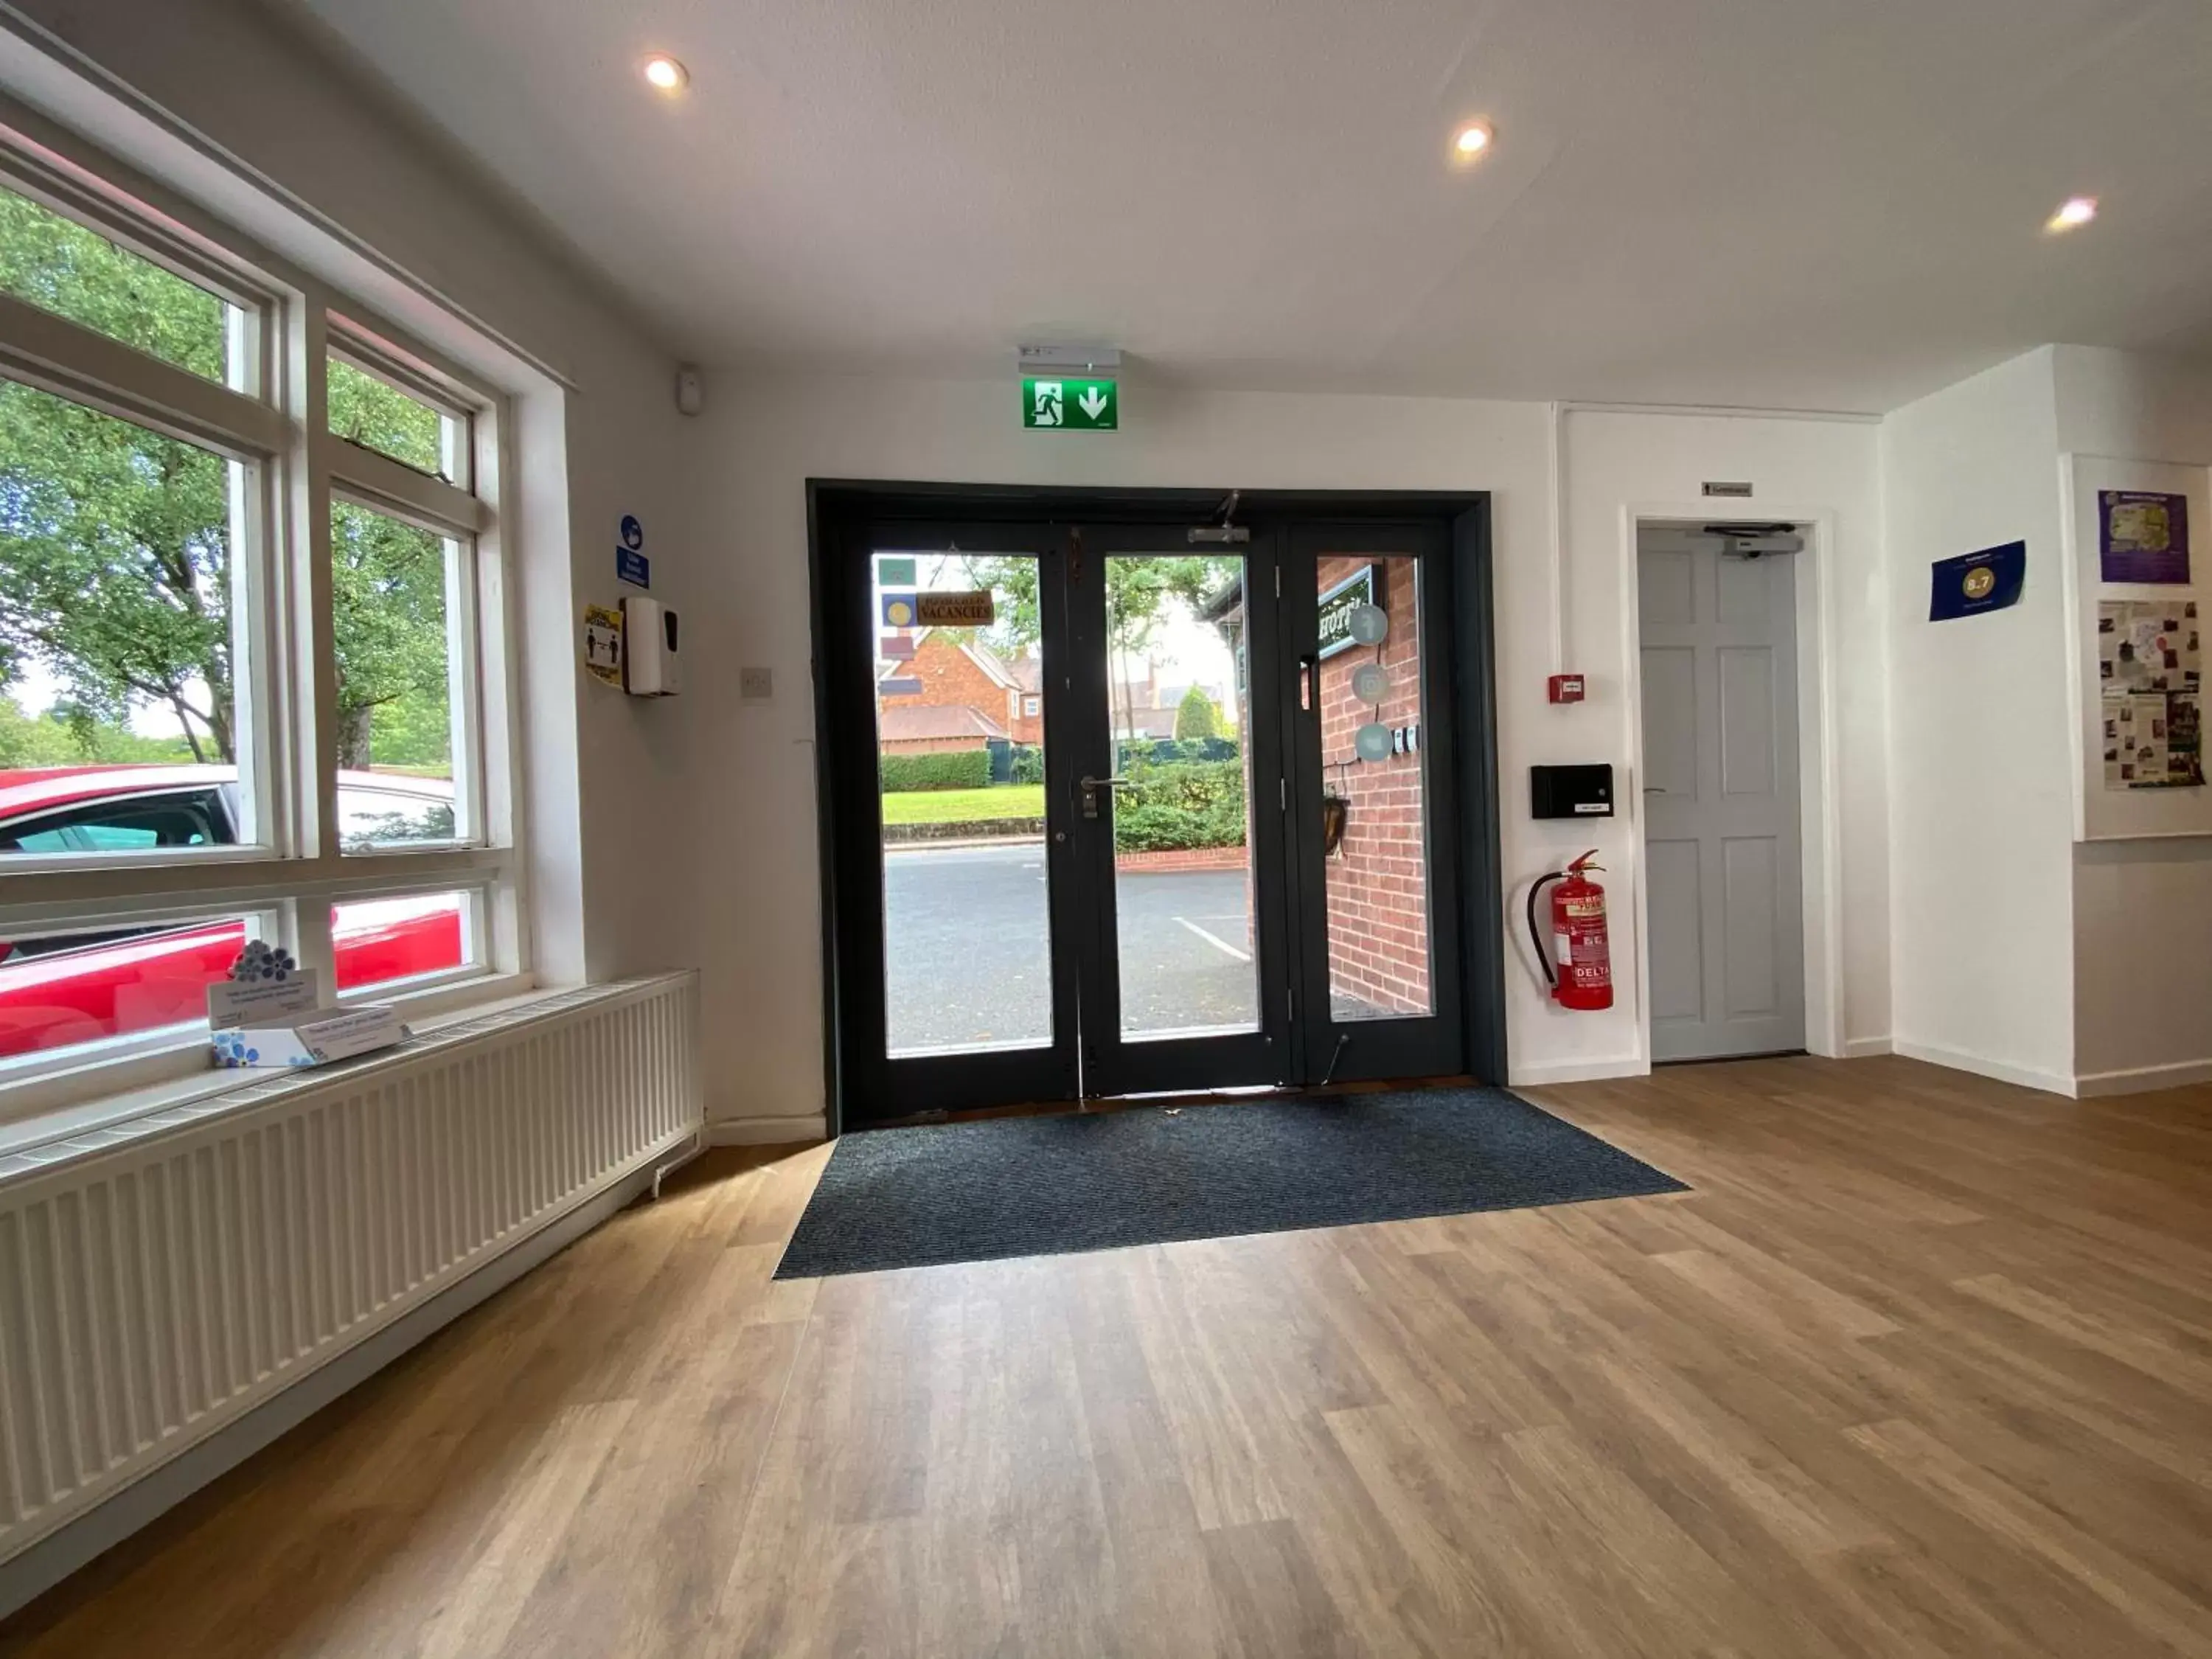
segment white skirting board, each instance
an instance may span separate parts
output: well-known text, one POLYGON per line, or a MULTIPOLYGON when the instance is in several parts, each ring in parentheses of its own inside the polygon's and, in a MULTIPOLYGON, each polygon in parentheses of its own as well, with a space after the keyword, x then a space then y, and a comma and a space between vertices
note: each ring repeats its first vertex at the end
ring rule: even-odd
POLYGON ((1893 1049, 1897 1054, 2033 1089, 2070 1097, 2078 1093, 2075 1079, 2063 1074, 2037 1070, 1970 1053, 1900 1037, 1893 1040, 1893 1049))
POLYGON ((2212 1082, 2212 1059, 2083 1074, 2076 1079, 2075 1093, 2081 1098, 2105 1097, 2147 1092, 2212 1082))
POLYGON ((1632 1055, 1623 1057, 1549 1063, 1537 1066, 1510 1065, 1508 1087, 1540 1086, 1582 1082, 1609 1080, 1649 1075, 1651 1068, 1647 1060, 1632 1055))
POLYGON ((801 1116, 750 1117, 709 1121, 705 1127, 708 1144, 719 1146, 795 1145, 817 1143, 827 1138, 825 1114, 817 1113, 801 1116))

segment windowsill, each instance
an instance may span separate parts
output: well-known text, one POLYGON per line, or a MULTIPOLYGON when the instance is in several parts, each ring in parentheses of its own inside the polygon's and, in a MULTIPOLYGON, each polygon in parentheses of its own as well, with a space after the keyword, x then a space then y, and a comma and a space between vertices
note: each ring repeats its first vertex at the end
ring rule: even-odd
MULTIPOLYGON (((452 1026, 566 994, 562 989, 538 988, 531 975, 491 975, 408 995, 384 997, 406 1016, 413 1036, 398 1047, 326 1066, 297 1070, 230 1070, 214 1067, 207 1035, 200 1031, 155 1053, 183 1064, 194 1054, 208 1059, 207 1068, 134 1087, 101 1091, 97 1063, 70 1074, 86 1091, 82 1097, 32 1110, 14 1120, 0 1118, 0 1182, 94 1147, 88 1146, 147 1117, 280 1082, 307 1085, 349 1069, 407 1054, 452 1026)), ((61 1080, 51 1074, 17 1085, 25 1091, 61 1080)))

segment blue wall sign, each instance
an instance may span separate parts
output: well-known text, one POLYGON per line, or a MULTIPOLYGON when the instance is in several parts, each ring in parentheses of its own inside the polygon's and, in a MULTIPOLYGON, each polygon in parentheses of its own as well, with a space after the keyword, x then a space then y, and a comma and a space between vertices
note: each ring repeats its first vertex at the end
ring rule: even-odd
POLYGON ((1933 562, 1929 620, 1939 621, 1975 615, 2017 604, 2023 587, 2027 548, 2024 541, 2016 541, 1968 555, 1933 562))
POLYGON ((620 580, 646 589, 650 587, 648 560, 645 556, 625 546, 616 550, 617 575, 620 580))
POLYGON ((620 536, 623 547, 635 552, 641 549, 644 538, 641 521, 634 515, 624 515, 620 523, 620 536))

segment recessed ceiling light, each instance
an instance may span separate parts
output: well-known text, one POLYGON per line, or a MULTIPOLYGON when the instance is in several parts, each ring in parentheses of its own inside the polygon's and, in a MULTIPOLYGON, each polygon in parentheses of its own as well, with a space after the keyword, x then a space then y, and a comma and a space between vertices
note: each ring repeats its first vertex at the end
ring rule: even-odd
POLYGON ((656 54, 646 59, 642 66, 642 74, 649 84, 660 92, 672 94, 682 91, 689 83, 688 71, 680 61, 665 54, 656 54))
POLYGON ((2099 204, 2094 198, 2079 197, 2066 201, 2046 222, 2046 230, 2051 233, 2063 233, 2088 223, 2097 216, 2099 204))
POLYGON ((1483 123, 1473 123, 1461 128, 1454 137, 1452 149, 1455 160, 1463 163, 1475 160, 1487 152, 1492 144, 1493 136, 1490 128, 1483 123))

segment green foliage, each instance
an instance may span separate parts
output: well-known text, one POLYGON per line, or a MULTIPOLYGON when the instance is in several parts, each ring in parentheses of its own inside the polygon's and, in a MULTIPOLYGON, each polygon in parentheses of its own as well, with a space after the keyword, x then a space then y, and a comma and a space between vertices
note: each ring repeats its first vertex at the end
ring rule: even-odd
POLYGON ((912 754, 884 754, 879 757, 881 787, 885 793, 920 791, 984 788, 990 784, 991 758, 988 750, 981 747, 966 750, 912 754))
POLYGON ((26 714, 13 699, 0 694, 0 769, 152 763, 187 763, 194 758, 184 738, 149 738, 94 717, 81 708, 58 708, 40 715, 26 714))
MULTIPOLYGON (((1193 612, 1230 582, 1241 579, 1242 559, 1200 556, 1114 556, 1104 560, 1110 647, 1118 653, 1137 652, 1148 644, 1170 599, 1182 599, 1193 612)), ((967 557, 962 562, 967 580, 997 594, 998 621, 984 638, 994 647, 1018 654, 1040 640, 1038 581, 1040 560, 1029 557, 967 557)))
POLYGON ((1118 745, 1119 770, 1126 772, 1131 763, 1146 762, 1163 766, 1226 761, 1238 758, 1243 752, 1237 740, 1216 737, 1183 741, 1170 739, 1122 739, 1118 745))
POLYGON ((326 380, 329 429, 334 434, 434 476, 445 477, 443 420, 437 410, 343 362, 334 358, 329 362, 326 380))
MULTIPOLYGON (((0 684, 34 661, 59 681, 87 742, 114 749, 135 708, 160 707, 173 714, 193 759, 234 761, 230 464, 218 456, 19 384, 0 383, 0 684)), ((346 504, 333 504, 332 580, 343 765, 404 764, 431 769, 449 766, 444 545, 437 536, 346 504)), ((226 307, 220 299, 16 195, 0 190, 0 288, 196 373, 221 379, 226 358, 226 307)), ((430 471, 438 470, 443 440, 438 412, 362 373, 333 364, 330 381, 333 430, 430 471)))
POLYGON ((1194 685, 1188 689, 1178 706, 1175 726, 1175 738, 1182 742, 1200 741, 1217 738, 1219 733, 1219 714, 1212 701, 1200 687, 1194 685))
POLYGON ((1011 783, 1024 785, 1042 784, 1044 780, 1044 758, 1042 750, 1036 746, 1018 744, 1011 749, 1011 783))
POLYGON ((39 660, 66 686, 70 701, 98 720, 123 726, 135 702, 169 708, 200 760, 232 758, 232 719, 228 464, 216 456, 17 383, 0 384, 0 675, 12 678, 26 657, 39 660))
POLYGON ((185 369, 220 381, 224 376, 227 356, 227 307, 223 300, 22 197, 0 189, 0 289, 185 369))
POLYGON ((1143 760, 1131 762, 1125 769, 1130 786, 1118 792, 1114 809, 1115 848, 1121 853, 1242 846, 1247 838, 1243 764, 1240 760, 1163 765, 1143 760))
POLYGON ((332 501, 331 538, 334 629, 338 665, 339 763, 342 768, 366 769, 374 760, 433 767, 452 759, 447 708, 448 661, 445 611, 447 552, 444 539, 426 530, 341 501, 332 501))

